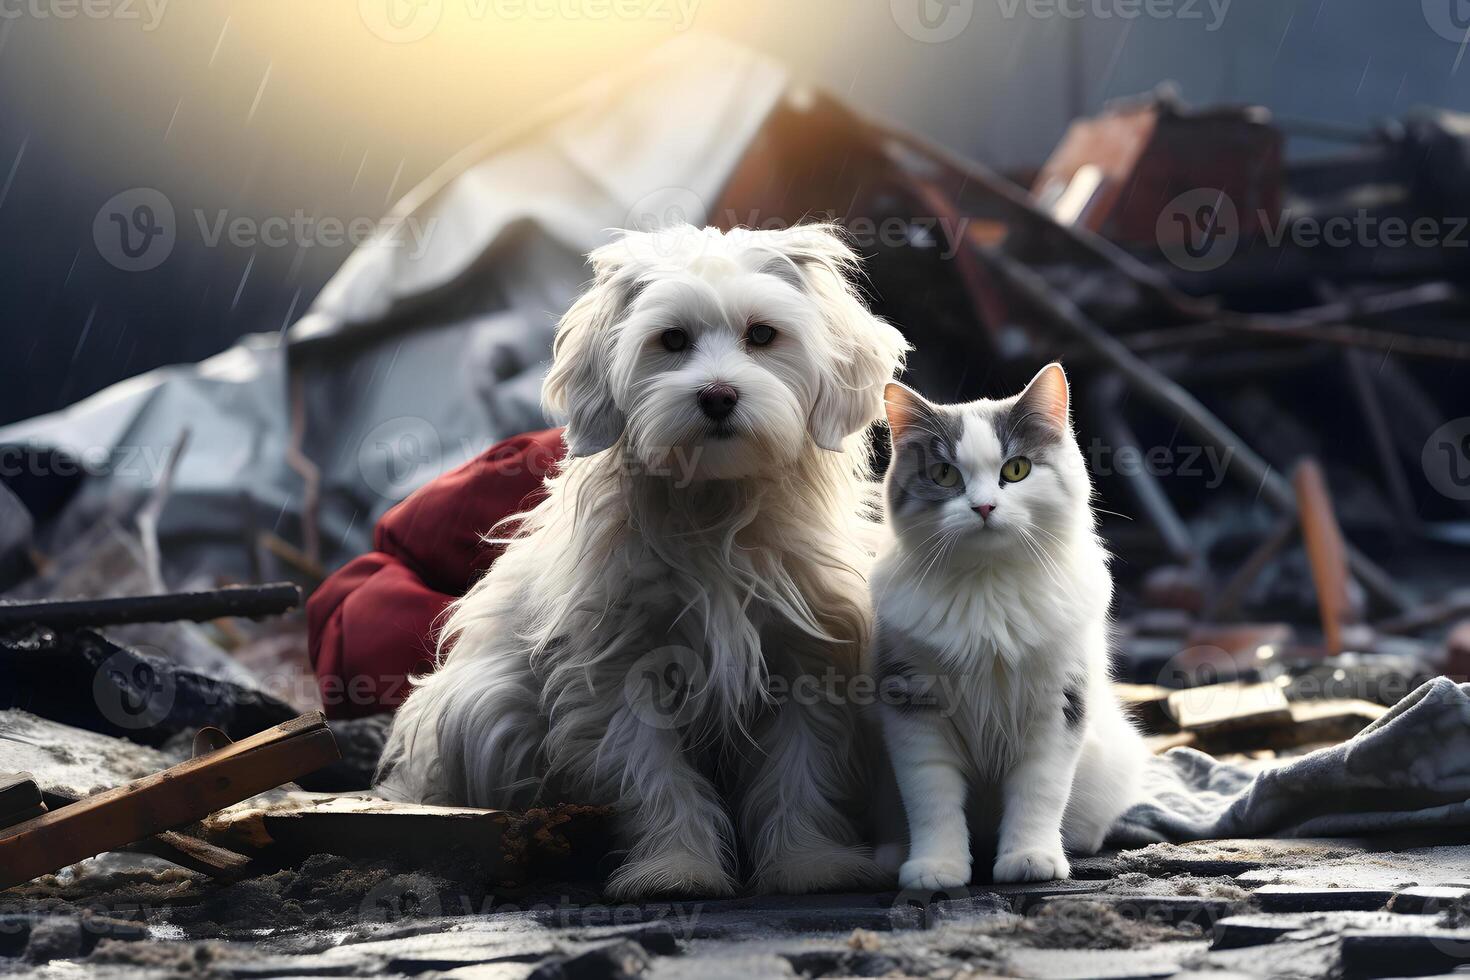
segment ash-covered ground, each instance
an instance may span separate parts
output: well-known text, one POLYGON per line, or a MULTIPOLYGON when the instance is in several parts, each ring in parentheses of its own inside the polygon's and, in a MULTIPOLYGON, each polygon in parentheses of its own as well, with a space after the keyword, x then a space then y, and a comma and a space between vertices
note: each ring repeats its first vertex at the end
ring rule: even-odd
POLYGON ((603 905, 597 884, 542 882, 516 889, 488 887, 483 869, 452 859, 437 867, 409 867, 391 860, 354 862, 328 854, 228 885, 142 856, 110 854, 0 894, 0 972, 36 978, 187 975, 209 977, 385 976, 501 978, 888 976, 1161 977, 1207 972, 1257 976, 1370 977, 1446 974, 1470 966, 1470 846, 1413 841, 1324 840, 1320 841, 1223 841, 1150 847, 1078 861, 1074 880, 1019 886, 979 886, 949 894, 879 893, 603 905))

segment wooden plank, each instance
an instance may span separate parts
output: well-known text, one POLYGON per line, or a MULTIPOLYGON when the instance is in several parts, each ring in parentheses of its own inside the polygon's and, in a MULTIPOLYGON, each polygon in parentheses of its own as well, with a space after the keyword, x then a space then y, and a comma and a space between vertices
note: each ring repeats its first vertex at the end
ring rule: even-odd
POLYGON ((441 859, 445 854, 458 853, 480 865, 493 877, 504 878, 522 862, 507 831, 519 816, 506 811, 403 803, 376 798, 298 792, 247 801, 209 817, 204 824, 204 835, 212 842, 243 851, 270 850, 287 860, 319 853, 330 853, 355 858, 376 858, 387 852, 409 861, 441 859))
MULTIPOLYGON (((131 844, 121 850, 156 856, 187 869, 229 881, 237 880, 250 874, 251 862, 249 858, 177 831, 167 831, 152 837, 131 844)), ((77 799, 63 794, 52 793, 46 794, 54 810, 77 803, 77 799)), ((44 804, 39 812, 47 812, 44 804)), ((8 825, 0 820, 0 827, 8 825)))
POLYGON ((40 788, 29 772, 0 773, 0 828, 23 822, 47 812, 40 788))
POLYGON ((1282 690, 1277 685, 1269 683, 1249 684, 1228 683, 1202 686, 1173 692, 1167 701, 1169 712, 1181 729, 1192 731, 1221 731, 1235 728, 1289 725, 1292 721, 1291 709, 1282 690))
POLYGON ((405 803, 366 796, 295 792, 268 794, 223 810, 203 821, 202 833, 209 841, 246 852, 268 852, 273 861, 289 861, 324 852, 359 859, 375 859, 388 852, 407 862, 439 862, 452 855, 454 860, 473 862, 489 879, 499 882, 525 881, 530 877, 581 878, 597 874, 597 864, 612 846, 608 808, 568 805, 519 813, 495 810, 405 803))
POLYGON ((215 811, 319 769, 340 757, 333 737, 320 712, 314 712, 178 765, 0 831, 0 889, 21 883, 99 853, 121 847, 202 819, 215 811))

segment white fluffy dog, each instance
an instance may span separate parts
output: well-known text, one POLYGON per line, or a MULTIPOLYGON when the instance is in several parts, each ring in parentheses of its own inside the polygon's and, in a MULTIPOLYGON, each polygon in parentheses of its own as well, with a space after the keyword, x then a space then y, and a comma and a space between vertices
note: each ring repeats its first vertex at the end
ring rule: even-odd
POLYGON ((863 810, 853 698, 783 696, 804 677, 855 676, 872 626, 864 578, 870 559, 862 543, 871 514, 867 425, 880 415, 883 388, 900 367, 908 346, 897 331, 867 311, 852 284, 858 260, 831 225, 775 231, 695 229, 629 234, 591 254, 596 280, 561 320, 543 398, 549 410, 567 419, 568 462, 548 482, 549 497, 521 521, 492 570, 455 604, 440 642, 440 667, 418 683, 394 722, 383 763, 382 789, 398 798, 509 809, 562 799, 613 805, 625 858, 607 886, 620 899, 659 893, 729 894, 742 850, 758 891, 801 892, 879 882, 853 815, 863 810))

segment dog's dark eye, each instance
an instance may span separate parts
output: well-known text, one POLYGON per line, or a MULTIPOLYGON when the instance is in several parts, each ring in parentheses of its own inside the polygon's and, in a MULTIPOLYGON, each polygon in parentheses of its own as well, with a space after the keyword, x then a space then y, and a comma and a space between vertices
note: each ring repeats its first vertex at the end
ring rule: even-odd
POLYGON ((689 339, 687 333, 681 329, 674 328, 663 331, 660 339, 663 346, 668 352, 679 352, 684 350, 688 347, 689 339))
POLYGON ((757 323, 750 326, 747 333, 747 340, 753 346, 763 347, 768 345, 776 338, 776 330, 768 324, 762 323, 757 323))

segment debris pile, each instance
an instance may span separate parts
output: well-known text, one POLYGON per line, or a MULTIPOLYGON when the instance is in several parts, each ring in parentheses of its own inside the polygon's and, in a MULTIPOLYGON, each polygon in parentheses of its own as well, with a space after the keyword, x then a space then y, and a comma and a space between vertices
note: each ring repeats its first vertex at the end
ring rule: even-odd
MULTIPOLYGON (((1038 173, 1013 181, 818 94, 794 89, 775 103, 706 216, 716 226, 794 222, 809 214, 903 226, 902 241, 866 241, 875 306, 915 342, 914 383, 943 401, 1016 388, 1044 358, 1063 357, 1076 381, 1079 434, 1100 490, 1104 532, 1118 557, 1120 690, 1159 753, 1184 747, 1256 767, 1350 740, 1431 677, 1470 675, 1470 592, 1454 587, 1470 532, 1470 425, 1463 412, 1465 271, 1449 250, 1313 237, 1344 218, 1382 230, 1465 211, 1465 121, 1427 112, 1369 133, 1327 133, 1351 145, 1339 156, 1297 163, 1286 150, 1299 129, 1251 108, 1189 112, 1166 92, 1078 122, 1038 173)), ((157 529, 189 438, 184 431, 158 488, 79 528, 0 490, 0 868, 0 956, 239 975, 414 973, 493 965, 509 976, 637 976, 673 956, 706 957, 726 970, 815 976, 907 972, 1162 976, 1188 969, 1260 972, 1269 946, 1279 973, 1375 975, 1454 968, 1465 943, 1469 856, 1434 840, 1162 844, 1076 862, 1077 881, 932 896, 818 896, 602 907, 596 885, 611 863, 605 811, 573 806, 521 814, 392 803, 367 795, 386 720, 326 721, 306 656, 299 586, 173 576, 157 529)), ((261 531, 229 546, 247 552, 224 566, 284 569, 309 588, 324 574, 317 463, 296 439, 287 455, 308 483, 296 540, 261 531)), ((306 426, 299 389, 292 392, 293 428, 306 426)))

